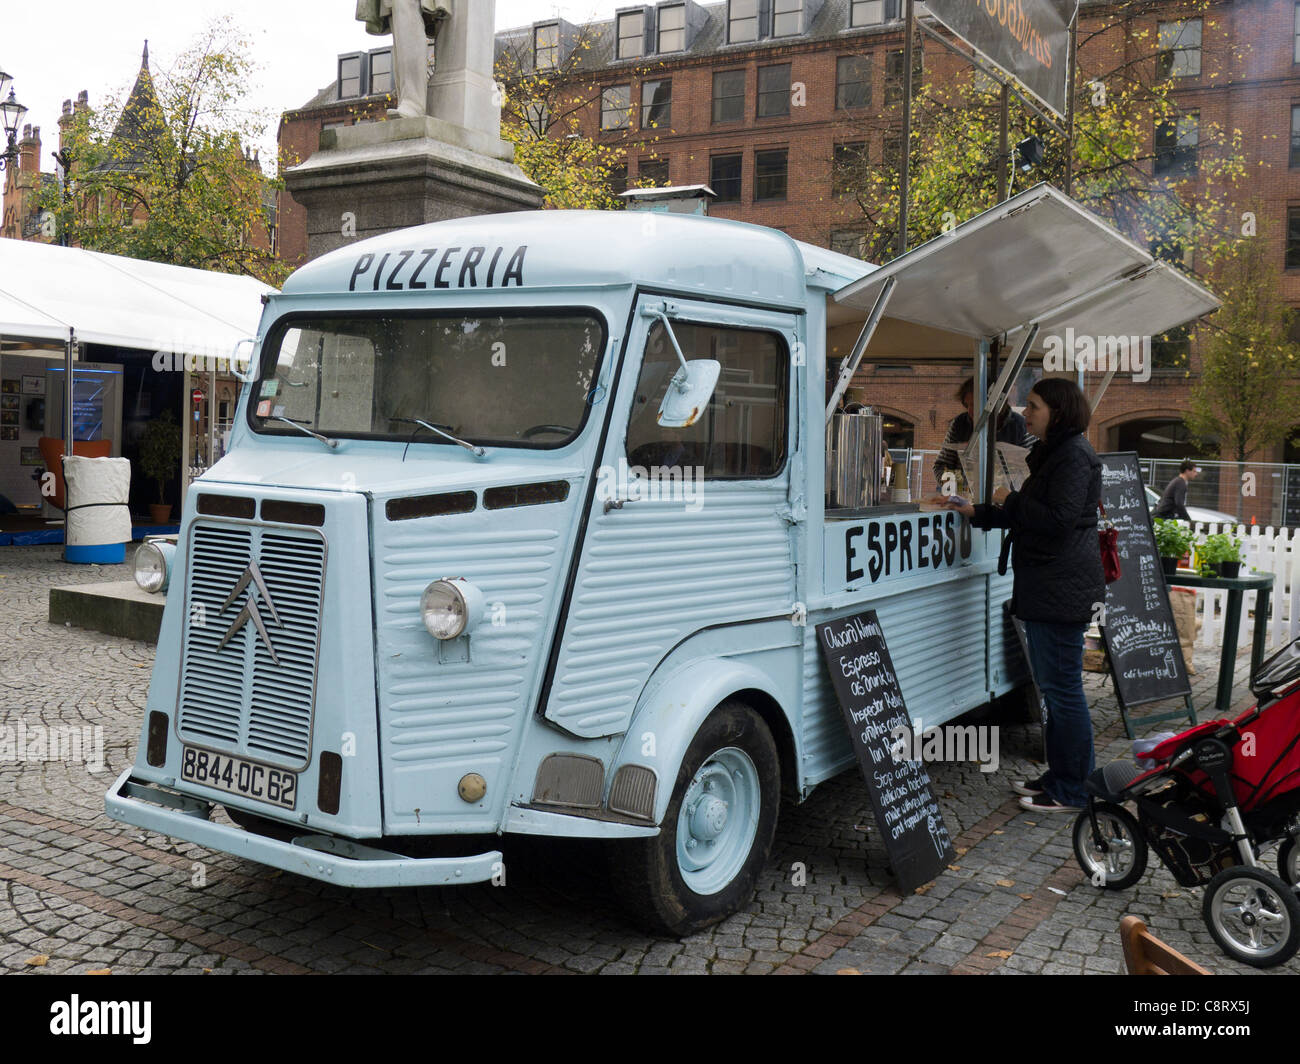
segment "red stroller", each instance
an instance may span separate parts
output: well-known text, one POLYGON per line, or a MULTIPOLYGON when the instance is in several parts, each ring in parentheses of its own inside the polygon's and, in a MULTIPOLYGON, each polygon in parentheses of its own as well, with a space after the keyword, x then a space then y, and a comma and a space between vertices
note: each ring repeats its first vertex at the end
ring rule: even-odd
POLYGON ((1206 886, 1201 913, 1212 936, 1225 953, 1243 963, 1262 968, 1286 963, 1300 948, 1300 638, 1265 661, 1250 683, 1258 704, 1234 720, 1203 723, 1163 741, 1147 754, 1149 769, 1129 761, 1116 761, 1095 771, 1088 781, 1089 805, 1076 819, 1072 836, 1076 858, 1095 885, 1117 891, 1135 884, 1145 872, 1149 846, 1183 887, 1206 886), (1278 876, 1261 866, 1260 854, 1278 842, 1278 876), (1121 803, 1134 803, 1136 819, 1121 803))

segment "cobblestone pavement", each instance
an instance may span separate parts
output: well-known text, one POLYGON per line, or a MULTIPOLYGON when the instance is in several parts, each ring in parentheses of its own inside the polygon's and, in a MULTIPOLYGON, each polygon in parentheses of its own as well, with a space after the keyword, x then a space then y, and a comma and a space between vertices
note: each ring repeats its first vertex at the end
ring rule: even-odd
MULTIPOLYGON (((1168 943, 1217 973, 1254 973, 1219 953, 1200 918, 1201 891, 1180 888, 1155 859, 1137 887, 1118 894, 1087 884, 1071 853, 1071 816, 1027 815, 1014 802, 1007 781, 1037 771, 1038 729, 1027 724, 1001 727, 1001 771, 985 774, 972 764, 932 764, 931 776, 959 855, 951 868, 922 892, 900 896, 891 883, 861 777, 850 772, 820 787, 805 804, 783 807, 772 859, 752 905, 719 925, 681 941, 656 940, 632 928, 610 896, 604 850, 589 844, 506 840, 509 885, 350 892, 117 824, 103 814, 103 793, 133 757, 153 658, 153 646, 47 623, 47 592, 51 586, 126 577, 128 569, 66 566, 54 547, 0 549, 0 697, 5 723, 102 726, 103 768, 61 761, 0 764, 0 972, 301 973, 313 972, 616 973, 1115 973, 1123 969, 1117 922, 1126 913, 1138 914, 1168 943)), ((1128 754, 1108 680, 1088 674, 1101 760, 1128 754)), ((1217 655, 1199 653, 1196 704, 1209 704, 1217 655)), ((1300 973, 1298 959, 1268 974, 1300 973)))

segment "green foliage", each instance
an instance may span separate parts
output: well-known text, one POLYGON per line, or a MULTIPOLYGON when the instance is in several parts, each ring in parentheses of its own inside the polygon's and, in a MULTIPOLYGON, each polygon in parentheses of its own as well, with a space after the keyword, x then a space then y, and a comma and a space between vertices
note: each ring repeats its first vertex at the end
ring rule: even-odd
POLYGON ((1241 561, 1241 540, 1226 533, 1218 533, 1205 536, 1197 548, 1198 557, 1204 564, 1215 565, 1225 562, 1241 561))
MULTIPOLYGON (((1231 191, 1246 177, 1241 130, 1228 128, 1200 115, 1196 174, 1188 176, 1172 172, 1153 177, 1157 154, 1153 136, 1157 124, 1176 122, 1181 112, 1174 97, 1175 80, 1159 75, 1154 21, 1131 4, 1106 10, 1088 9, 1080 34, 1073 153, 1062 137, 1011 94, 1009 140, 1011 149, 1028 135, 1038 135, 1046 145, 1045 159, 1029 175, 1009 166, 1010 193, 1042 180, 1064 189, 1070 167, 1072 196, 1123 233, 1186 266, 1195 250, 1198 265, 1207 268, 1231 245, 1234 233, 1227 230, 1231 191)), ((911 141, 909 247, 915 247, 998 202, 999 93, 977 88, 974 79, 964 76, 954 81, 925 80, 914 97, 911 141)), ((880 263, 896 255, 898 243, 900 102, 866 118, 843 124, 836 139, 885 145, 883 153, 872 147, 860 161, 847 152, 835 179, 858 209, 869 235, 870 258, 880 263)), ((1207 0, 1195 0, 1180 17, 1204 15, 1208 30, 1215 23, 1207 0)), ((1208 53, 1201 80, 1212 85, 1223 76, 1211 69, 1208 53)))
POLYGON ((1167 519, 1155 518, 1154 523, 1155 544, 1160 557, 1181 558, 1187 554, 1195 541, 1195 534, 1189 526, 1175 519, 1167 519))
POLYGON ((65 141, 72 159, 69 196, 54 187, 46 192, 43 207, 52 211, 67 242, 84 248, 175 265, 255 276, 278 285, 289 272, 271 253, 266 226, 273 220, 274 194, 281 182, 267 177, 244 150, 263 136, 267 118, 247 110, 243 99, 254 71, 250 43, 228 16, 215 20, 170 68, 157 73, 141 93, 123 95, 99 111, 87 109, 76 112, 65 141))
MULTIPOLYGON (((601 87, 584 75, 583 59, 591 50, 596 30, 590 25, 581 28, 567 58, 556 69, 538 72, 531 69, 531 36, 526 36, 500 53, 495 72, 504 95, 502 103, 502 137, 515 146, 515 163, 545 191, 545 207, 559 209, 621 209, 624 205, 613 185, 619 170, 626 176, 629 146, 655 157, 653 147, 659 140, 657 128, 637 129, 638 108, 632 106, 627 130, 599 131, 601 107, 601 87)), ((630 86, 650 72, 648 68, 628 69, 625 74, 630 86)), ((654 182, 637 179, 628 187, 650 187, 654 182)))
POLYGON ((145 473, 158 484, 158 504, 165 504, 165 485, 180 463, 182 448, 181 429, 170 410, 166 410, 157 418, 147 424, 139 442, 140 463, 145 473))
POLYGON ((1208 344, 1203 344, 1201 374, 1192 389, 1190 409, 1185 419, 1190 431, 1202 440, 1219 440, 1239 462, 1284 440, 1296 422, 1300 403, 1300 346, 1290 340, 1292 312, 1280 297, 1281 280, 1267 228, 1261 228, 1258 234, 1238 240, 1221 267, 1217 289, 1224 303, 1211 321, 1208 344))

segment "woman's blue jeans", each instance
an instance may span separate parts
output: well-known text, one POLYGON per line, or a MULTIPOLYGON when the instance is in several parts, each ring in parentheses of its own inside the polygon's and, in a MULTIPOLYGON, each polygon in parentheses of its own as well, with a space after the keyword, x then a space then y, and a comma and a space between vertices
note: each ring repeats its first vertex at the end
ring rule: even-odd
POLYGON ((1044 791, 1059 804, 1083 807, 1088 802, 1084 783, 1095 767, 1094 740, 1089 708, 1082 685, 1083 639, 1086 625, 1024 621, 1030 660, 1037 683, 1047 703, 1046 747, 1049 768, 1043 779, 1044 791))

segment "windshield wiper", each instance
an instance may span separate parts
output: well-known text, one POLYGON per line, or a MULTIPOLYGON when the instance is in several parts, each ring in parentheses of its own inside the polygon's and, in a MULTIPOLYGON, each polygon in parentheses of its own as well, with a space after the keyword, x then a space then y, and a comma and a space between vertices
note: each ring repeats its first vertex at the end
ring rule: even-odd
POLYGON ((331 449, 337 449, 339 445, 337 440, 329 438, 306 428, 301 424, 287 417, 276 415, 272 415, 272 420, 276 420, 289 425, 300 432, 317 440, 325 444, 331 449))
POLYGON ((460 439, 439 427, 417 418, 393 417, 389 420, 417 425, 435 433, 469 451, 477 458, 485 458, 488 454, 483 447, 472 444, 460 439))

